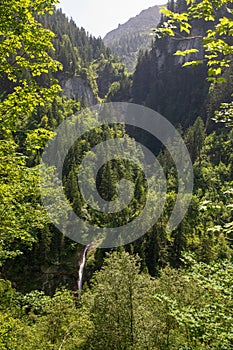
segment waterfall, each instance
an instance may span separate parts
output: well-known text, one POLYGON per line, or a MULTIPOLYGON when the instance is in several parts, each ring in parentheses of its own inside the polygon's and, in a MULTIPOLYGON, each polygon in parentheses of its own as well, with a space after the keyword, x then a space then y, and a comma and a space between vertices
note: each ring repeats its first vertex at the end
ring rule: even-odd
POLYGON ((88 244, 85 248, 83 253, 82 260, 81 264, 80 265, 79 270, 78 287, 79 295, 81 295, 82 286, 83 274, 86 258, 87 251, 91 244, 88 244))

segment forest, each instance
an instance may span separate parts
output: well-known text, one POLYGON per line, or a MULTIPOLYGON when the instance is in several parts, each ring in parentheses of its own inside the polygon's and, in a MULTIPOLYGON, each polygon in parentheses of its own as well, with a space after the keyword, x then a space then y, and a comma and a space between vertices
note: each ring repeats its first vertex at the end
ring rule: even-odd
MULTIPOLYGON (((150 50, 139 50, 135 70, 131 72, 101 39, 89 34, 59 9, 55 0, 7 0, 0 3, 0 258, 0 350, 205 350, 209 349, 224 350, 233 349, 233 161, 232 153, 233 143, 233 11, 232 0, 169 0, 166 7, 162 8, 160 21, 157 27, 151 29, 153 40, 150 50), (159 113, 171 123, 186 146, 192 163, 193 189, 188 208, 181 222, 170 231, 166 228, 179 196, 179 173, 171 153, 161 142, 148 132, 121 122, 98 125, 98 115, 92 113, 92 105, 108 106, 115 103, 135 104, 159 113), (156 191, 148 193, 149 184, 143 171, 134 160, 134 154, 143 159, 144 152, 135 145, 139 143, 149 149, 163 169, 166 181, 165 203, 157 221, 140 237, 114 247, 105 245, 106 236, 99 236, 90 242, 87 237, 90 224, 106 233, 108 228, 128 226, 145 208, 149 193, 156 204, 160 199, 156 191), (56 172, 51 165, 45 176, 46 195, 55 218, 48 216, 41 193, 40 164, 48 141, 56 137, 60 125, 66 121, 67 128, 54 154, 58 162, 62 157, 77 120, 85 132, 75 140, 64 158, 61 181, 67 202, 72 210, 82 221, 81 234, 82 242, 68 237, 56 224, 56 218, 62 210, 60 203, 53 200, 60 193, 48 185, 56 172), (116 202, 116 207, 110 212, 100 210, 91 198, 95 206, 87 204, 80 188, 78 173, 86 156, 96 159, 95 147, 103 142, 109 142, 120 138, 127 149, 127 158, 110 159, 100 167, 96 179, 96 189, 105 202, 116 202), (132 199, 123 209, 117 204, 118 186, 125 179, 133 185, 132 199)), ((91 178, 93 170, 89 167, 83 178, 91 178)), ((180 154, 180 143, 175 139, 175 153, 180 154)), ((154 210, 153 206, 145 219, 149 221, 154 210)), ((152 173, 151 180, 156 182, 158 173, 152 173)), ((103 145, 99 153, 106 151, 103 145)))

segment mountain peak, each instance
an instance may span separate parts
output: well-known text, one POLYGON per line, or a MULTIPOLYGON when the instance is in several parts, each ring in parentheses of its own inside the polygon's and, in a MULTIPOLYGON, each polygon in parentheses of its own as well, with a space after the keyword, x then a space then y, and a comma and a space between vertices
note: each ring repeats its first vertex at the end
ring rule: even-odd
POLYGON ((138 53, 140 49, 145 50, 150 48, 151 46, 152 37, 150 36, 151 32, 151 28, 157 26, 160 20, 160 10, 161 6, 156 5, 143 10, 137 15, 131 18, 123 24, 119 24, 118 28, 115 29, 106 34, 104 38, 105 45, 109 47, 114 54, 118 55, 121 60, 126 64, 128 70, 132 71, 136 65, 137 57, 138 53))

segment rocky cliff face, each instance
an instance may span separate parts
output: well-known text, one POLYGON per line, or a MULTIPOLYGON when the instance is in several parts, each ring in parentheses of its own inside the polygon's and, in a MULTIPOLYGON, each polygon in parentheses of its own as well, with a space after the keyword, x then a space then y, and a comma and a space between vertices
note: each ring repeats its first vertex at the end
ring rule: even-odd
POLYGON ((207 24, 203 24, 203 27, 197 26, 193 26, 192 30, 190 34, 190 39, 184 36, 183 39, 179 39, 171 37, 167 37, 167 38, 157 42, 154 46, 154 52, 157 59, 158 65, 158 69, 163 67, 167 62, 167 58, 170 57, 170 63, 174 66, 180 67, 186 62, 193 60, 203 60, 204 54, 202 43, 202 39, 204 35, 204 25, 206 28, 207 24), (194 48, 198 50, 198 52, 185 56, 174 56, 175 51, 183 51, 188 50, 194 48))
POLYGON ((94 95, 92 90, 90 86, 84 80, 79 77, 69 77, 71 78, 63 79, 60 83, 64 94, 67 98, 71 99, 80 100, 78 101, 84 100, 87 106, 95 105, 98 101, 96 96, 94 95))
POLYGON ((132 99, 134 103, 143 104, 159 112, 175 125, 181 124, 185 128, 191 125, 197 117, 205 115, 205 103, 208 92, 209 85, 206 80, 207 74, 205 65, 193 67, 182 67, 183 63, 192 60, 202 60, 204 55, 202 45, 202 40, 203 30, 202 26, 196 27, 195 26, 189 38, 184 37, 180 39, 168 37, 156 40, 151 51, 140 56, 133 78, 132 95, 132 99), (199 52, 186 56, 173 56, 177 50, 184 51, 192 48, 198 49, 199 52))
POLYGON ((166 44, 163 48, 154 46, 154 55, 156 59, 157 63, 158 71, 160 71, 167 67, 167 60, 169 56, 172 66, 182 67, 183 64, 191 60, 202 60, 204 55, 202 44, 202 39, 198 36, 188 40, 183 40, 177 41, 171 38, 168 39, 166 44), (182 51, 188 50, 193 48, 194 48, 200 51, 190 55, 184 56, 174 56, 174 54, 177 50, 182 51))

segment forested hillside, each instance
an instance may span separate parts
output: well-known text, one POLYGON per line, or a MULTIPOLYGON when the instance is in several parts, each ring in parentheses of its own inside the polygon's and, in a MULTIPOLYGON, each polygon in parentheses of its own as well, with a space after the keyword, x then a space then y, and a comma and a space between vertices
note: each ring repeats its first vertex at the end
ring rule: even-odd
MULTIPOLYGON (((174 350, 231 349, 233 345, 232 313, 233 273, 233 160, 232 156, 233 138, 233 48, 232 44, 233 24, 231 0, 190 2, 185 0, 169 1, 158 27, 154 32, 154 42, 151 49, 140 51, 134 73, 129 73, 123 63, 105 45, 102 39, 93 37, 58 10, 53 0, 29 0, 25 2, 11 0, 0 4, 0 205, 1 218, 0 231, 0 349, 29 350, 63 349, 68 350, 174 350), (65 120, 67 127, 54 154, 56 159, 60 159, 72 136, 69 130, 76 127, 76 122, 86 130, 72 145, 66 155, 62 170, 62 186, 68 202, 82 222, 81 235, 87 238, 90 224, 98 228, 125 227, 139 215, 146 205, 149 185, 143 170, 134 160, 135 153, 140 159, 145 157, 143 149, 136 147, 136 142, 140 142, 154 153, 165 174, 166 186, 165 204, 157 222, 138 239, 116 248, 99 248, 107 237, 99 236, 85 247, 61 232, 43 206, 39 165, 47 142, 58 134, 57 127, 65 120), (127 102, 149 107, 160 113, 176 127, 188 150, 192 162, 194 178, 192 198, 183 220, 171 231, 166 228, 177 199, 181 184, 175 161, 167 149, 147 131, 120 123, 98 124, 100 116, 94 108, 94 115, 90 105, 101 103, 108 112, 107 102, 127 102), (95 180, 99 195, 108 203, 114 202, 119 194, 119 183, 125 179, 131 182, 133 188, 131 201, 120 210, 116 203, 116 210, 102 212, 86 203, 80 188, 79 175, 83 160, 87 155, 94 160, 97 156, 94 149, 99 143, 120 139, 128 157, 110 159, 101 166, 95 180)), ((56 215, 62 210, 56 199, 60 192, 50 188, 50 179, 57 172, 50 168, 44 178, 50 205, 56 215)), ((153 201, 160 203, 160 193, 152 192, 153 201)), ((182 155, 179 142, 175 140, 175 153, 182 155)), ((155 171, 149 180, 153 183, 160 182, 155 171)), ((82 179, 88 178, 94 171, 90 166, 82 179)), ((115 151, 101 145, 98 152, 115 151)))
POLYGON ((160 7, 156 5, 154 6, 142 11, 141 13, 134 17, 130 19, 124 24, 119 24, 118 28, 106 34, 103 40, 106 46, 110 48, 113 53, 117 55, 126 66, 130 72, 134 71, 136 65, 137 59, 138 54, 140 50, 145 50, 150 49, 153 41, 152 33, 151 29, 156 27, 160 20, 160 7))
POLYGON ((55 75, 62 87, 66 97, 80 101, 85 105, 92 105, 96 103, 107 94, 113 82, 122 81, 127 74, 125 67, 116 56, 112 55, 110 49, 105 46, 103 40, 87 34, 84 28, 78 28, 73 19, 69 20, 61 10, 58 10, 52 15, 41 16, 37 19, 46 27, 53 31, 55 35, 53 42, 55 50, 52 57, 62 63, 63 69, 55 75))

